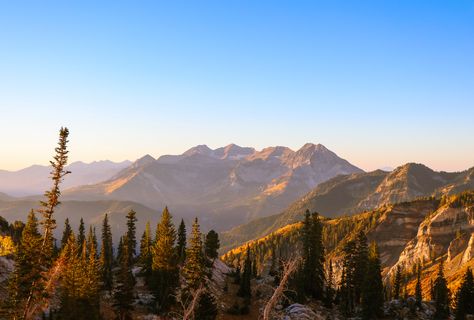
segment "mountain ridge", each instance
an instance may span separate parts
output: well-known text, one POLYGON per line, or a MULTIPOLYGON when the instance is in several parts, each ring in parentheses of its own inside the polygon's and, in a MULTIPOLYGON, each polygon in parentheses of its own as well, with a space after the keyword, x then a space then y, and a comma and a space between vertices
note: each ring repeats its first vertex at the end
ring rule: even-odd
POLYGON ((350 175, 338 176, 319 185, 302 197, 295 201, 278 214, 253 220, 246 224, 241 225, 222 233, 222 247, 228 249, 237 244, 242 243, 268 234, 284 226, 301 220, 306 209, 317 211, 324 216, 337 217, 344 214, 349 215, 378 207, 385 204, 396 203, 413 200, 419 197, 434 196, 457 193, 461 191, 474 189, 474 167, 460 172, 437 172, 421 164, 408 163, 388 172, 380 170, 364 173, 355 173, 350 175))
POLYGON ((94 185, 80 186, 65 190, 63 194, 64 198, 70 200, 104 199, 129 200, 154 208, 170 205, 180 209, 184 216, 201 212, 210 220, 214 221, 214 228, 221 229, 240 224, 252 218, 265 216, 282 209, 294 200, 318 184, 337 175, 362 171, 323 146, 309 143, 296 151, 281 146, 264 148, 260 151, 250 147, 241 147, 233 143, 213 150, 206 145, 199 145, 189 149, 179 155, 164 155, 156 159, 148 155, 141 158, 109 179, 94 185))

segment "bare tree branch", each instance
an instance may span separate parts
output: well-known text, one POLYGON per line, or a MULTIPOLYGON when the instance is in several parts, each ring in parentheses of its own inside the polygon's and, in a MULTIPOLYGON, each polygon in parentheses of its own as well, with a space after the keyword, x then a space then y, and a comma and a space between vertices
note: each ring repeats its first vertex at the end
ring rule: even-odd
POLYGON ((296 258, 288 261, 284 263, 283 268, 283 272, 281 280, 278 286, 275 290, 272 296, 268 301, 265 306, 263 313, 263 320, 270 320, 271 313, 275 306, 284 294, 284 291, 286 287, 290 277, 297 269, 300 263, 300 259, 296 258))
POLYGON ((183 308, 183 313, 181 314, 177 312, 175 314, 183 320, 192 320, 193 318, 194 312, 198 304, 200 297, 202 294, 206 289, 202 284, 198 289, 192 291, 191 293, 190 302, 189 300, 183 301, 182 295, 184 295, 182 293, 176 296, 175 295, 176 300, 181 306, 182 310, 183 308))

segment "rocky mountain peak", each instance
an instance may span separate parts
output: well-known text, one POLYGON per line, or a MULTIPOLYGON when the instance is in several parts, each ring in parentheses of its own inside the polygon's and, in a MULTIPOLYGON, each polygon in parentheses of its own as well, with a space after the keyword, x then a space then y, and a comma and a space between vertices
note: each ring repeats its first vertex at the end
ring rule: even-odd
POLYGON ((199 145, 192 148, 188 150, 183 153, 183 156, 191 156, 197 154, 203 155, 212 156, 213 152, 214 151, 207 146, 208 145, 202 144, 204 145, 199 145))
POLYGON ((247 159, 250 160, 254 160, 258 159, 267 160, 271 158, 278 158, 280 159, 285 158, 289 156, 295 152, 287 147, 281 146, 276 146, 274 147, 269 147, 265 148, 258 152, 256 152, 247 159))
POLYGON ((138 167, 147 165, 154 162, 156 159, 151 156, 152 155, 147 154, 146 155, 138 159, 133 163, 133 167, 138 167))
POLYGON ((242 147, 232 143, 224 147, 219 148, 215 150, 214 151, 214 155, 219 158, 222 159, 229 159, 236 160, 241 159, 254 153, 255 153, 255 149, 254 148, 246 147, 242 147))

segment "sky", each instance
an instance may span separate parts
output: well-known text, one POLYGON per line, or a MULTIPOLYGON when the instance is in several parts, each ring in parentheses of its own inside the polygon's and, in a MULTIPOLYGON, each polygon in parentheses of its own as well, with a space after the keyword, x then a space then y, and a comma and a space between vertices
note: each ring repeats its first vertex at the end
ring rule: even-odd
POLYGON ((474 1, 399 0, 375 1, 251 1, 240 0, 218 1, 1 1, 0 7, 0 169, 15 170, 34 164, 46 164, 52 156, 60 126, 70 128, 70 159, 83 161, 136 159, 144 155, 178 154, 195 145, 206 144, 214 148, 232 143, 258 148, 281 145, 297 149, 307 142, 321 143, 342 157, 365 170, 396 166, 409 162, 421 162, 437 170, 455 171, 474 166, 474 1))

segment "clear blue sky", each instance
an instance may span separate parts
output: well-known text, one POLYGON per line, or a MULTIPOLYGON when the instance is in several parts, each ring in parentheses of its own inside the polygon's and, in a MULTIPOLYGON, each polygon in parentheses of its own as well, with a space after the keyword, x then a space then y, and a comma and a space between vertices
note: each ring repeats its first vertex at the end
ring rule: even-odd
POLYGON ((66 124, 71 130, 71 160, 134 159, 148 153, 154 156, 169 153, 179 153, 196 144, 208 144, 211 148, 233 143, 260 148, 271 145, 286 145, 296 149, 306 142, 321 143, 366 170, 412 162, 422 162, 436 169, 461 170, 474 165, 474 1, 358 1, 231 1, 76 1, 1 1, 0 6, 0 169, 17 169, 35 163, 46 164, 52 153, 59 127, 66 124))

